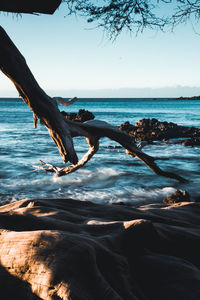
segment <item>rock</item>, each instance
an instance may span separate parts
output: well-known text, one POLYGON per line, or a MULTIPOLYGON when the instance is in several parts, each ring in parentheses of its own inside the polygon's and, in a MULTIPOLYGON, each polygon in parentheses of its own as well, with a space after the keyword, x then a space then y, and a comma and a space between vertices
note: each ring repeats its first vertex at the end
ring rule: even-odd
POLYGON ((83 122, 94 119, 94 117, 93 113, 90 112, 86 110, 82 109, 80 109, 77 115, 75 120, 78 121, 83 122))
POLYGON ((182 97, 182 96, 178 98, 175 99, 178 100, 200 100, 200 96, 186 97, 182 97))
POLYGON ((200 146, 200 137, 195 138, 195 137, 190 139, 184 140, 180 143, 184 146, 192 146, 190 147, 196 146, 200 146))
MULTIPOLYGON (((194 139, 194 143, 199 144, 200 129, 193 127, 187 127, 178 125, 172 122, 161 122, 154 118, 152 119, 142 119, 138 121, 135 125, 133 125, 128 122, 126 122, 119 126, 118 128, 125 131, 130 135, 132 136, 135 141, 147 141, 149 142, 159 140, 166 141, 170 139, 178 138, 182 138, 185 137, 194 139)), ((187 145, 187 143, 183 143, 183 145, 187 145)))
POLYGON ((180 300, 200 299, 200 203, 181 203, 166 207, 162 204, 155 207, 151 206, 134 207, 123 205, 107 205, 69 199, 26 199, 0 207, 0 256, 1 260, 0 277, 1 299, 12 300, 16 299, 25 300, 41 299, 48 300, 58 299, 63 300, 137 300, 151 299, 156 300, 182 299, 180 300))
POLYGON ((175 203, 184 202, 190 202, 190 196, 188 192, 187 191, 183 191, 183 192, 179 190, 178 190, 175 192, 170 196, 164 199, 163 202, 164 204, 168 204, 170 205, 175 203))
POLYGON ((77 115, 76 113, 68 113, 64 111, 61 111, 61 112, 67 119, 71 120, 75 120, 75 119, 77 115))
POLYGON ((70 120, 79 122, 83 122, 94 119, 94 115, 90 112, 86 110, 82 109, 80 109, 77 114, 75 113, 68 113, 64 111, 61 112, 66 118, 70 120))
POLYGON ((135 126, 134 126, 127 121, 127 122, 124 123, 119 126, 118 129, 125 131, 128 133, 133 130, 135 130, 135 126))

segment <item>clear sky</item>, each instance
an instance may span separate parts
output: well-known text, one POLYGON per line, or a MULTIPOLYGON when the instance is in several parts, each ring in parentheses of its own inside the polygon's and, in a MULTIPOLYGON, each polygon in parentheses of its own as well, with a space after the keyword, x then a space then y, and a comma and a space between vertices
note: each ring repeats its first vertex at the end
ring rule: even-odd
MULTIPOLYGON (((25 14, 21 17, 15 17, 11 14, 0 14, 0 23, 25 57, 28 64, 39 84, 48 93, 53 96, 73 97, 71 96, 85 97, 168 97, 200 95, 200 60, 199 56, 200 48, 200 35, 195 34, 190 24, 178 26, 174 33, 157 33, 153 31, 147 31, 137 37, 133 34, 124 33, 114 42, 109 41, 100 30, 95 29, 91 30, 85 19, 73 17, 65 17, 66 13, 63 4, 58 11, 52 16, 45 15, 35 16, 25 14)), ((18 95, 12 83, 1 72, 0 79, 0 97, 17 97, 18 95)))

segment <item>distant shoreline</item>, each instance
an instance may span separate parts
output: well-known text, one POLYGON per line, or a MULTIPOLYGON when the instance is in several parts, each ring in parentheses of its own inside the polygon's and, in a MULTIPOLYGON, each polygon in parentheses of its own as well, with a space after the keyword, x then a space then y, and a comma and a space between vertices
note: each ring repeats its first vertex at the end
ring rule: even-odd
MULTIPOLYGON (((92 97, 84 98, 86 97, 80 98, 78 98, 78 101, 81 102, 132 102, 130 101, 134 102, 139 100, 144 101, 167 101, 186 100, 200 100, 200 96, 186 97, 182 97, 182 96, 178 98, 172 97, 111 97, 92 97)), ((22 102, 24 101, 20 98, 14 97, 0 97, 0 101, 20 102, 22 102)), ((62 97, 65 99, 69 99, 69 97, 62 97)))
POLYGON ((182 96, 178 98, 175 99, 178 100, 200 100, 200 96, 186 97, 182 97, 182 96))

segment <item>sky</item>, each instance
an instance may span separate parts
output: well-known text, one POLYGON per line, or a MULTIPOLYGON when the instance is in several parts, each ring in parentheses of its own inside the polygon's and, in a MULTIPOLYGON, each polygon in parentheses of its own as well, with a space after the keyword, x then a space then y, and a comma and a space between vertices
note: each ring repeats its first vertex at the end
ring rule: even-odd
MULTIPOLYGON (((43 15, 37 16, 24 14, 18 17, 8 14, 0 13, 0 23, 6 31, 25 58, 31 70, 39 84, 50 96, 76 97, 172 97, 200 95, 200 78, 199 74, 200 60, 199 56, 200 44, 200 35, 196 34, 190 24, 178 26, 173 33, 170 31, 165 33, 152 31, 146 31, 136 36, 126 32, 122 33, 115 42, 109 40, 100 29, 91 28, 83 18, 66 16, 65 6, 61 5, 54 15, 43 15)), ((18 93, 10 80, 1 72, 0 77, 0 97, 17 97, 18 93)))

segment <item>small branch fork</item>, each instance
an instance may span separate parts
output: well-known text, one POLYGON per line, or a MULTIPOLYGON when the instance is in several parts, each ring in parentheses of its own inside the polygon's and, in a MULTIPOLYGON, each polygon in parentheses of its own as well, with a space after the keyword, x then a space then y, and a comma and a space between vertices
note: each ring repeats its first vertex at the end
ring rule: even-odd
POLYGON ((95 141, 92 141, 87 138, 86 139, 90 147, 89 148, 88 152, 83 156, 81 160, 79 160, 77 164, 62 168, 57 167, 51 164, 46 163, 41 160, 40 159, 40 164, 46 167, 38 166, 34 165, 33 167, 37 169, 43 170, 47 172, 55 172, 57 177, 63 176, 73 172, 84 166, 92 157, 98 150, 99 148, 99 141, 96 139, 93 140, 95 141))

